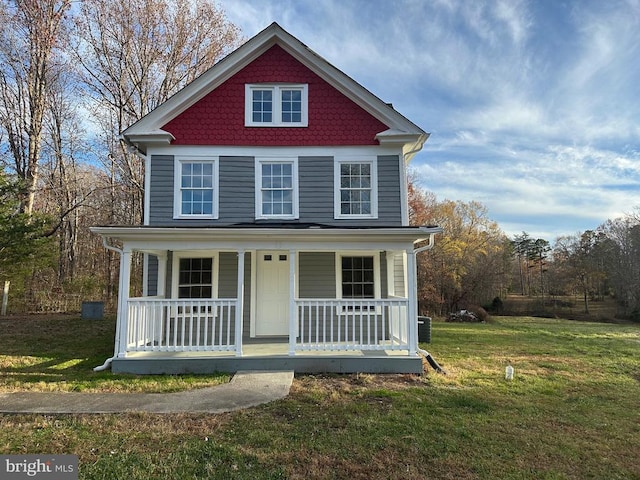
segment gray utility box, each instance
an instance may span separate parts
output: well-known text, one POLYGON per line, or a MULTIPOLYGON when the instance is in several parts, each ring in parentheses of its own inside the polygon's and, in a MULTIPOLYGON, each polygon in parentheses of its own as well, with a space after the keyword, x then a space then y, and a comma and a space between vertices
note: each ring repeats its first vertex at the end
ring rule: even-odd
POLYGON ((81 308, 81 319, 99 320, 103 319, 104 311, 104 302, 100 301, 83 301, 81 308))
POLYGON ((422 316, 418 316, 418 341, 422 343, 431 343, 431 333, 432 321, 431 317, 422 316))

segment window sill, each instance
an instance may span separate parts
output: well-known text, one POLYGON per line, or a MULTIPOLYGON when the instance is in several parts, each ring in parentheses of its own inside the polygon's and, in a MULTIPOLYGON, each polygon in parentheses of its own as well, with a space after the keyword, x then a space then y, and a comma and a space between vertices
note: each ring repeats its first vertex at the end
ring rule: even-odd
POLYGON ((378 215, 338 215, 333 217, 336 220, 350 220, 363 219, 367 219, 371 220, 378 219, 378 215))
POLYGON ((174 216, 173 219, 176 220, 192 220, 196 219, 203 220, 217 220, 218 218, 217 216, 211 215, 180 215, 178 216, 174 216))
POLYGON ((245 127, 250 128, 256 127, 259 128, 304 128, 309 126, 305 123, 251 123, 249 124, 245 124, 245 127))

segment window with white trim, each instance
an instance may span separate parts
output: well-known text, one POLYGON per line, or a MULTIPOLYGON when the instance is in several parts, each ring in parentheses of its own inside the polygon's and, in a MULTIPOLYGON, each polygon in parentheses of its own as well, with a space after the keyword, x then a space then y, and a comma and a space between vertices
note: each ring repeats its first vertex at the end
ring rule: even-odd
POLYGON ((306 127, 308 123, 308 85, 304 84, 246 84, 245 89, 245 126, 286 127, 306 127))
POLYGON ((176 160, 174 180, 175 189, 174 208, 174 218, 218 218, 218 164, 217 159, 185 159, 176 160))
POLYGON ((341 284, 342 298, 375 298, 375 285, 374 260, 372 256, 343 256, 341 260, 342 280, 341 284))
POLYGON ((179 258, 179 264, 178 287, 178 298, 188 298, 195 299, 200 298, 204 299, 213 297, 213 258, 179 258))
POLYGON ((291 219, 298 218, 297 162, 293 160, 276 160, 256 159, 256 218, 274 218, 291 219))
POLYGON ((334 206, 335 218, 377 218, 377 163, 375 159, 367 160, 348 160, 336 160, 334 170, 334 183, 335 187, 334 200, 334 206))
MULTIPOLYGON (((356 300, 381 299, 381 284, 380 261, 379 254, 355 253, 344 252, 336 255, 336 289, 338 298, 356 300)), ((343 307, 339 312, 362 311, 376 311, 376 306, 365 303, 355 302, 357 304, 343 307)))

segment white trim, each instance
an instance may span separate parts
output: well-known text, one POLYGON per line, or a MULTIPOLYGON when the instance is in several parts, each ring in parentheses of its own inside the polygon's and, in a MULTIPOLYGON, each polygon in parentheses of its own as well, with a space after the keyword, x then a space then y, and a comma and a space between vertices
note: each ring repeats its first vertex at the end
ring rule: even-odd
POLYGON ((392 251, 386 251, 385 254, 386 266, 387 288, 387 298, 392 298, 396 296, 395 289, 395 262, 396 252, 392 251))
POLYGON ((244 318, 244 303, 245 291, 244 287, 245 265, 245 251, 239 250, 237 254, 237 289, 236 298, 237 304, 236 308, 235 329, 236 356, 242 356, 243 353, 242 348, 243 324, 244 318))
POLYGON ((289 336, 289 355, 294 357, 295 353, 296 339, 299 334, 297 312, 295 299, 298 297, 295 294, 298 281, 298 273, 297 252, 294 250, 290 250, 289 253, 289 324, 288 328, 289 336))
POLYGON ((377 172, 378 168, 378 157, 339 157, 334 158, 334 219, 378 219, 378 198, 379 194, 378 185, 378 176, 377 172), (371 214, 341 214, 341 177, 340 168, 342 164, 369 164, 371 176, 371 214))
POLYGON ((308 84, 265 83, 260 84, 245 84, 245 126, 250 127, 308 127, 308 84), (267 90, 272 92, 272 122, 257 122, 253 121, 253 97, 252 92, 259 90, 267 90), (286 90, 295 90, 301 92, 301 122, 284 122, 282 119, 282 92, 286 90))
POLYGON ((218 219, 219 213, 219 156, 200 156, 190 155, 188 156, 176 156, 174 162, 174 191, 173 214, 173 219, 218 219), (213 166, 213 183, 212 188, 213 192, 212 199, 212 214, 183 214, 181 200, 181 176, 183 163, 199 163, 206 164, 211 163, 213 166))
MULTIPOLYGON (((407 251, 403 251, 402 253, 403 259, 404 285, 404 297, 408 297, 409 293, 409 289, 408 268, 408 262, 407 251)), ((417 281, 417 276, 415 280, 417 281)))
POLYGON ((298 159, 298 157, 284 157, 280 158, 274 157, 255 157, 255 219, 299 219, 298 159), (292 214, 273 214, 267 215, 262 213, 262 164, 266 163, 271 164, 281 163, 279 164, 292 164, 292 214))
POLYGON ((397 250, 412 248, 414 244, 429 239, 432 235, 443 232, 442 227, 368 228, 318 228, 298 229, 261 227, 251 228, 228 228, 204 227, 200 228, 178 227, 165 228, 161 227, 139 227, 90 227, 90 231, 101 236, 126 242, 130 249, 150 252, 160 250, 221 250, 236 251, 240 248, 250 250, 277 249, 300 249, 308 251, 325 251, 346 250, 350 251, 397 250))
POLYGON ((365 145, 361 146, 220 146, 198 145, 173 145, 167 146, 149 147, 148 156, 157 155, 172 155, 176 157, 221 157, 232 156, 255 157, 269 157, 273 158, 284 157, 306 157, 310 156, 321 157, 347 157, 367 159, 371 157, 396 155, 402 158, 402 149, 394 146, 365 145))
POLYGON ((144 189, 143 196, 144 200, 143 223, 145 225, 149 225, 150 209, 150 200, 152 167, 151 162, 151 156, 143 156, 145 169, 144 172, 144 189))
POLYGON ((179 250, 173 251, 172 266, 171 297, 172 298, 178 299, 179 275, 179 260, 185 258, 211 258, 213 263, 212 280, 212 299, 217 299, 219 294, 219 251, 203 250, 179 250))
POLYGON ((248 252, 251 254, 250 260, 251 264, 250 277, 250 338, 256 338, 256 324, 257 310, 256 306, 257 300, 257 250, 252 250, 248 252))
MULTIPOLYGON (((343 250, 335 252, 336 286, 336 299, 343 299, 342 294, 342 272, 341 261, 343 257, 373 257, 374 265, 374 299, 382 299, 381 292, 381 275, 380 254, 379 250, 371 251, 343 250)), ((366 298, 362 299, 356 299, 359 300, 368 300, 366 298)))

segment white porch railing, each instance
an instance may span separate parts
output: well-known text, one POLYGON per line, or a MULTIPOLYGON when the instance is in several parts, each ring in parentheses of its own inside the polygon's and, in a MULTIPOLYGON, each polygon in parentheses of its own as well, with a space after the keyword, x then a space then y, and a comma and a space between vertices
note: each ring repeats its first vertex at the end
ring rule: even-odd
MULTIPOLYGON (((241 353, 242 341, 241 337, 242 325, 238 323, 238 301, 234 299, 201 300, 197 299, 162 299, 154 297, 128 299, 126 345, 122 352, 185 352, 200 351, 241 353)), ((410 343, 408 323, 408 300, 404 298, 342 300, 330 299, 295 299, 295 335, 289 339, 294 351, 408 350, 410 343)))
POLYGON ((408 299, 393 298, 380 300, 368 299, 356 300, 314 299, 296 300, 297 327, 297 337, 294 348, 297 351, 324 350, 336 351, 355 350, 409 350, 408 309, 408 299))
POLYGON ((162 299, 146 297, 128 299, 128 310, 126 344, 126 351, 131 352, 143 351, 147 352, 162 351, 166 352, 189 351, 236 351, 236 315, 237 299, 202 300, 198 299, 162 299))

